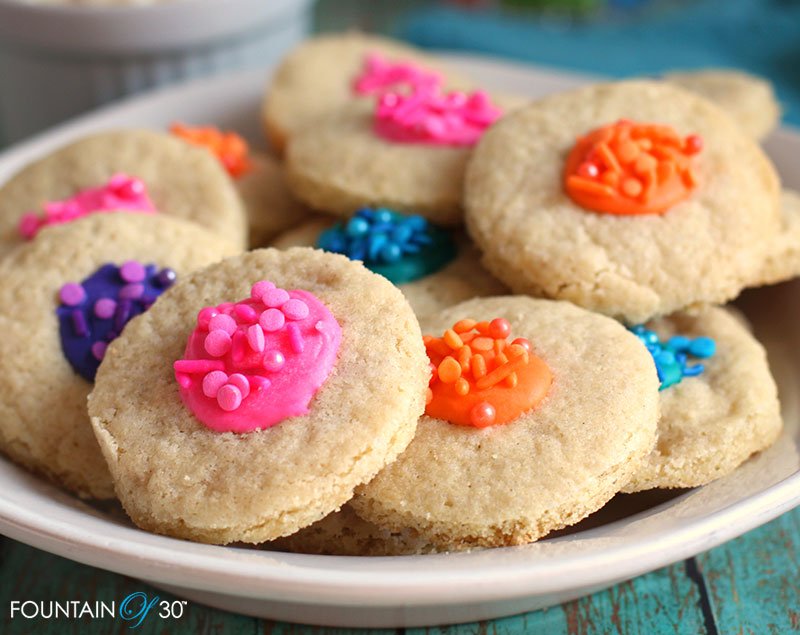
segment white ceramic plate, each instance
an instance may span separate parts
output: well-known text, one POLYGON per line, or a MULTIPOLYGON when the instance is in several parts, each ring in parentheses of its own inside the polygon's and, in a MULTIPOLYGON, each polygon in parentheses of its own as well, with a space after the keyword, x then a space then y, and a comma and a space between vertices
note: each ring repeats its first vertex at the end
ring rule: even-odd
MULTIPOLYGON (((470 621, 514 614, 566 601, 706 550, 772 519, 800 503, 800 471, 797 386, 800 373, 800 328, 800 284, 793 283, 748 293, 740 302, 769 351, 772 367, 779 384, 787 427, 777 444, 729 476, 705 487, 685 492, 618 496, 606 508, 571 531, 529 546, 470 553, 388 558, 331 557, 276 553, 245 548, 208 546, 157 536, 136 529, 117 509, 88 506, 0 458, 0 531, 14 539, 81 562, 146 580, 191 600, 242 613, 288 621, 343 626, 412 626, 470 621)), ((0 155, 0 181, 31 159, 76 136, 96 129, 125 126, 165 127, 175 119, 195 123, 214 122, 258 138, 257 108, 267 73, 248 73, 190 84, 133 100, 79 119, 0 155)), ((491 88, 535 96, 576 85, 581 78, 528 67, 460 56, 452 61, 491 88)), ((800 133, 781 129, 767 145, 786 183, 800 189, 800 133)))

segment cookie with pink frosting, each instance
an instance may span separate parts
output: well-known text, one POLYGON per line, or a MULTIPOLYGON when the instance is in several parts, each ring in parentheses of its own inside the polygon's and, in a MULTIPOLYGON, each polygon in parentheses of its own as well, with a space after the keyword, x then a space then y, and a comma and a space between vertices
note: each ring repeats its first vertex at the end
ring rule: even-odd
POLYGON ((291 534, 340 508, 362 484, 395 459, 411 441, 424 405, 429 368, 416 318, 400 291, 385 279, 346 257, 305 248, 257 250, 225 261, 182 279, 142 317, 134 321, 108 350, 89 400, 90 417, 123 506, 138 527, 159 533, 209 543, 260 542, 291 534))
POLYGON ((376 92, 419 73, 433 74, 444 79, 450 87, 468 89, 470 82, 459 76, 437 59, 405 43, 383 37, 354 32, 321 35, 307 40, 288 54, 279 65, 267 89, 262 108, 262 117, 265 129, 272 146, 279 152, 283 151, 289 139, 315 119, 350 103, 368 99, 376 92), (368 76, 364 71, 375 70, 368 76))
POLYGON ((154 131, 130 129, 100 132, 78 139, 27 165, 0 186, 0 257, 16 246, 33 239, 43 227, 67 223, 90 214, 122 211, 149 215, 162 214, 194 222, 211 230, 224 240, 244 248, 247 243, 247 220, 243 204, 229 176, 217 160, 206 151, 171 135, 154 131))
POLYGON ((99 366, 112 349, 114 340, 167 292, 176 280, 194 270, 239 252, 237 248, 197 225, 162 214, 93 214, 72 222, 42 229, 35 240, 24 243, 0 261, 0 371, 5 385, 0 392, 0 451, 15 462, 54 481, 66 489, 86 498, 113 498, 113 483, 90 424, 85 404, 99 366))

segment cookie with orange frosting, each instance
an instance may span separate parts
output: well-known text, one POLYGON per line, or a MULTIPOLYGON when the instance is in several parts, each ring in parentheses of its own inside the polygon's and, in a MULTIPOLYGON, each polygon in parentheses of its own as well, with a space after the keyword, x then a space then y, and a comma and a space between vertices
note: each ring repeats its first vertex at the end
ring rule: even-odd
POLYGON ((283 166, 270 155, 252 152, 246 140, 235 132, 221 130, 211 126, 189 126, 176 122, 170 128, 171 133, 193 144, 211 151, 234 182, 247 214, 249 233, 248 243, 250 248, 265 247, 276 235, 302 222, 309 214, 309 210, 292 195, 287 185, 283 166))
POLYGON ((270 82, 262 106, 262 118, 267 135, 273 148, 281 153, 292 135, 302 130, 316 118, 355 101, 367 99, 376 91, 402 79, 402 72, 387 77, 386 85, 355 85, 370 61, 378 65, 412 65, 442 77, 453 87, 467 88, 470 81, 460 77, 435 58, 405 43, 387 38, 355 32, 328 34, 309 39, 293 50, 282 60, 270 82))
POLYGON ((410 529, 437 548, 447 550, 521 544, 533 541, 554 530, 575 523, 604 504, 625 485, 653 447, 658 416, 658 381, 650 354, 632 334, 616 321, 569 304, 518 296, 503 296, 466 301, 423 320, 423 330, 432 373, 428 389, 426 411, 407 450, 372 481, 358 489, 351 505, 358 515, 383 529, 398 532, 410 529))
POLYGON ((261 542, 289 535, 340 508, 351 496, 355 487, 369 480, 403 451, 413 437, 423 404, 429 370, 418 322, 399 290, 381 276, 342 256, 304 248, 286 250, 262 249, 233 258, 186 277, 110 345, 88 404, 91 421, 123 505, 135 524, 150 531, 208 543, 261 542))
POLYGON ((244 248, 246 244, 247 221, 244 209, 230 178, 218 161, 206 151, 171 135, 154 131, 130 129, 98 132, 71 142, 21 169, 0 187, 0 255, 33 238, 43 226, 65 223, 88 214, 117 211, 163 214, 194 222, 207 228, 225 240, 244 248))
POLYGON ((758 146, 718 107, 698 96, 664 82, 630 81, 595 85, 547 97, 504 118, 484 135, 471 159, 466 178, 465 200, 467 228, 481 250, 486 268, 517 292, 568 300, 580 305, 633 323, 700 302, 723 302, 737 295, 761 269, 780 227, 779 184, 774 167, 758 146))
POLYGON ((0 394, 0 450, 14 461, 86 498, 114 498, 113 483, 89 422, 85 404, 98 368, 113 340, 128 327, 129 322, 144 312, 179 279, 196 269, 237 253, 238 249, 198 225, 163 214, 94 214, 67 224, 44 228, 35 240, 21 245, 0 262, 0 300, 0 371, 9 382, 0 394))
POLYGON ((466 237, 460 234, 441 230, 423 221, 417 236, 419 240, 437 233, 444 241, 417 244, 414 234, 409 233, 411 252, 402 253, 395 259, 389 260, 379 252, 392 240, 393 231, 395 240, 410 217, 388 215, 387 227, 371 227, 371 239, 379 242, 378 249, 361 253, 358 249, 357 239, 341 245, 327 244, 325 238, 347 236, 348 228, 370 210, 361 210, 351 221, 339 222, 323 217, 318 217, 280 235, 271 246, 281 249, 297 246, 310 246, 323 249, 335 247, 349 257, 363 260, 366 266, 387 277, 399 287, 418 317, 434 313, 462 301, 476 297, 496 295, 506 292, 507 288, 480 265, 478 252, 466 237), (426 255, 429 250, 433 257, 426 255))

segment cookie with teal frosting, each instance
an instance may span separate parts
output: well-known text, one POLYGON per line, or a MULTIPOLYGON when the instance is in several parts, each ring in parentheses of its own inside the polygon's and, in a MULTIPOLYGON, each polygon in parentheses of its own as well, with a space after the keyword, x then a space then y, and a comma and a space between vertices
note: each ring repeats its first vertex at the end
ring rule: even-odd
POLYGON ((507 288, 481 267, 477 250, 465 236, 459 232, 442 228, 418 216, 408 216, 383 208, 363 208, 348 220, 340 221, 324 217, 312 220, 278 237, 271 245, 281 249, 296 246, 311 246, 346 255, 352 259, 363 261, 368 268, 390 280, 401 289, 418 316, 429 314, 467 299, 505 293, 507 288))

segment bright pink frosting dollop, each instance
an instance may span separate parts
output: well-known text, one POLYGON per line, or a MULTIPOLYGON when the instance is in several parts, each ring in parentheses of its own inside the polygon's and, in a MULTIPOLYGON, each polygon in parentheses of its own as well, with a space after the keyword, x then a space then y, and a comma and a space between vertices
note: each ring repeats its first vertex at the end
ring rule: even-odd
POLYGON ((373 52, 366 55, 362 72, 353 82, 353 90, 358 94, 364 95, 380 93, 390 89, 395 89, 405 86, 412 91, 419 86, 431 86, 438 85, 441 81, 441 77, 435 72, 406 61, 393 62, 388 60, 379 53, 373 52))
POLYGON ((260 281, 253 285, 250 298, 234 303, 226 303, 202 309, 198 315, 196 327, 190 335, 183 358, 173 364, 182 400, 201 422, 214 431, 244 433, 274 426, 288 418, 308 414, 310 401, 328 377, 336 361, 341 339, 341 328, 327 307, 311 293, 303 290, 286 291, 267 281, 260 281))
POLYGON ((19 231, 23 238, 31 241, 44 226, 67 223, 92 213, 118 211, 145 213, 155 213, 156 210, 148 195, 146 187, 142 180, 121 173, 112 176, 106 184, 98 187, 86 189, 65 200, 44 203, 44 212, 41 216, 34 212, 25 213, 19 223, 19 231))
POLYGON ((381 95, 376 106, 374 123, 376 134, 393 142, 464 146, 474 145, 488 127, 502 115, 502 111, 491 103, 488 95, 481 90, 468 94, 457 91, 442 93, 438 86, 418 88, 409 94, 391 92, 381 95))

